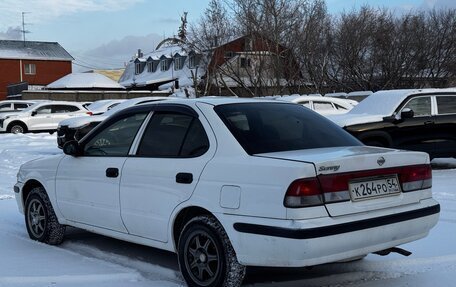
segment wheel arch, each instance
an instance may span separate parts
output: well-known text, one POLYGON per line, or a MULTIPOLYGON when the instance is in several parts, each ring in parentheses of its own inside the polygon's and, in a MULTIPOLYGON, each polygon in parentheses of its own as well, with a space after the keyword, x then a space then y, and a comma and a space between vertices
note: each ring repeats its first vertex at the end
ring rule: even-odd
POLYGON ((25 202, 32 189, 36 187, 43 187, 45 193, 47 194, 47 192, 43 184, 37 180, 35 179, 29 179, 24 185, 22 189, 22 202, 23 206, 25 206, 25 202))
POLYGON ((172 237, 174 249, 177 253, 178 248, 177 247, 180 233, 188 221, 189 222, 193 218, 198 216, 205 215, 213 216, 218 221, 217 217, 213 213, 206 209, 198 206, 187 206, 179 211, 175 217, 172 226, 172 237))
POLYGON ((10 132, 13 125, 17 124, 23 126, 24 128, 24 132, 27 132, 28 131, 28 127, 27 127, 26 123, 20 120, 15 120, 11 122, 7 125, 7 131, 9 131, 10 132))

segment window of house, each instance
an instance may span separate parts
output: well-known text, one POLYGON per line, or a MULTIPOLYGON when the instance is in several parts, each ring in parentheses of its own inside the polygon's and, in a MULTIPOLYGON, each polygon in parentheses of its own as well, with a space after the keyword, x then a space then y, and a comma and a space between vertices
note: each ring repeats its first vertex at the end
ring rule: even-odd
POLYGON ((246 38, 245 39, 245 51, 252 51, 253 47, 253 39, 249 37, 248 37, 246 38))
POLYGON ((130 115, 115 122, 94 136, 84 147, 84 155, 89 156, 127 156, 134 139, 139 129, 147 115, 147 113, 139 113, 130 115))
POLYGON ((29 64, 25 64, 25 74, 28 75, 35 75, 36 73, 36 65, 34 64, 27 63, 29 64))
POLYGON ((187 115, 173 113, 164 112, 154 114, 146 129, 142 140, 139 146, 137 156, 154 157, 194 157, 199 156, 205 153, 209 146, 209 142, 203 127, 198 119, 187 115))
POLYGON ((456 96, 437 96, 437 100, 438 114, 456 114, 456 96))
POLYGON ((149 72, 149 73, 153 72, 153 62, 149 61, 148 63, 147 61, 147 72, 149 72))
POLYGON ((224 56, 224 58, 229 59, 235 56, 235 52, 231 51, 225 51, 224 56))
POLYGON ((180 70, 182 69, 184 65, 185 57, 176 57, 174 60, 174 69, 176 70, 180 70))
POLYGON ((242 68, 246 68, 251 66, 251 59, 242 57, 241 59, 240 57, 240 67, 242 68))
POLYGON ((139 63, 135 63, 135 75, 137 75, 141 73, 141 64, 139 63))
POLYGON ((169 68, 169 64, 170 64, 168 60, 169 59, 163 59, 162 61, 161 59, 160 66, 161 71, 167 71, 169 68))
POLYGON ((189 68, 195 68, 199 65, 200 59, 201 58, 200 55, 194 54, 193 54, 189 56, 189 68))

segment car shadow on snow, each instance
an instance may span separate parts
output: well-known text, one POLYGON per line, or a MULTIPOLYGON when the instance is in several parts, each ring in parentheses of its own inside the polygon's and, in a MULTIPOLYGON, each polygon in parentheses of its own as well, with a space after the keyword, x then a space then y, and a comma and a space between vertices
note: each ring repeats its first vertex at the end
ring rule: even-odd
MULTIPOLYGON (((133 269, 140 273, 145 279, 156 280, 158 276, 160 280, 184 283, 180 274, 176 254, 158 249, 111 238, 96 234, 76 228, 68 227, 66 232, 64 244, 61 247, 82 255, 120 265, 124 267, 133 269)), ((348 271, 347 269, 356 270, 358 265, 362 264, 362 260, 351 263, 336 263, 328 264, 306 268, 279 268, 257 267, 248 267, 246 276, 243 285, 268 286, 297 286, 304 283, 309 286, 320 286, 335 283, 328 279, 338 273, 344 273, 348 271)))

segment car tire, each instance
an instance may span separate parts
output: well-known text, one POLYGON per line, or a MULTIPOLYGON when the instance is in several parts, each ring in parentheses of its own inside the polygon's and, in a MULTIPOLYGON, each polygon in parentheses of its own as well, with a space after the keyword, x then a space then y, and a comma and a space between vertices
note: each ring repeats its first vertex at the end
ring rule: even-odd
POLYGON ((198 216, 189 221, 183 229, 180 235, 178 243, 178 260, 181 272, 189 287, 198 287, 202 286, 209 287, 213 287, 217 286, 224 287, 234 287, 241 286, 245 273, 246 268, 237 261, 236 255, 225 231, 219 222, 213 216, 198 216))
POLYGON ((25 205, 25 221, 28 234, 31 239, 52 245, 58 245, 63 242, 65 231, 65 226, 60 224, 49 199, 43 187, 34 187, 31 191, 27 198, 25 205))
POLYGON ((9 126, 8 131, 11 133, 15 134, 19 134, 26 133, 27 132, 27 128, 25 124, 21 123, 13 123, 13 124, 9 126))

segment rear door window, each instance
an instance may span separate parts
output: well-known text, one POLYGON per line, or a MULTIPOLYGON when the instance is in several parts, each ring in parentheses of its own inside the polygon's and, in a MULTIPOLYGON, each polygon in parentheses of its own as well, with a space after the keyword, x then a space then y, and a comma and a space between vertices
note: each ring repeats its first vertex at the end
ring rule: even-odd
POLYGON ((314 110, 317 111, 328 111, 335 110, 335 109, 330 102, 314 101, 313 102, 314 110))
POLYGON ((9 103, 3 103, 5 104, 0 104, 0 111, 11 110, 11 104, 9 103))
POLYGON ((437 96, 436 98, 437 100, 438 114, 456 114, 456 95, 454 96, 437 96))
POLYGON ((207 136, 203 127, 198 119, 191 116, 177 113, 159 112, 154 114, 147 127, 138 149, 137 155, 144 157, 167 157, 171 158, 182 157, 194 157, 199 156, 205 153, 209 146, 209 142, 207 136))
POLYGON ((52 106, 50 105, 44 105, 46 106, 42 106, 36 109, 36 114, 50 114, 52 111, 52 106))
POLYGON ((52 113, 68 113, 77 111, 81 110, 76 106, 70 105, 53 105, 52 109, 52 113))
POLYGON ((14 105, 14 109, 17 110, 21 110, 26 109, 29 105, 30 104, 16 103, 14 105))

